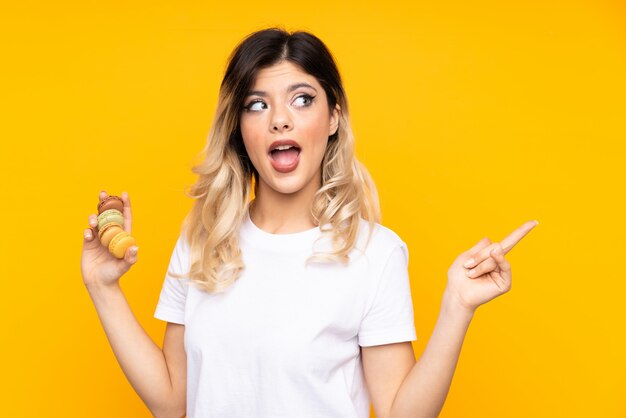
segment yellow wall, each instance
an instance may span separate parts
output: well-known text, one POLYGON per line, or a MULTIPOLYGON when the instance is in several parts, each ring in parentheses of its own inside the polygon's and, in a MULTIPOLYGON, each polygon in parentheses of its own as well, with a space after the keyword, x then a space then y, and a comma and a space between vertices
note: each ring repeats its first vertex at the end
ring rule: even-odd
POLYGON ((626 5, 619 1, 388 1, 366 5, 321 1, 227 2, 222 7, 207 1, 167 2, 13 2, 2 6, 0 30, 3 42, 0 174, 2 179, 2 280, 2 415, 20 417, 146 417, 150 416, 118 367, 80 277, 79 263, 83 229, 96 207, 98 190, 129 191, 134 207, 134 231, 140 247, 139 262, 121 281, 138 320, 160 345, 165 325, 152 317, 180 223, 191 205, 182 190, 194 181, 190 168, 207 135, 226 58, 236 43, 249 32, 270 25, 309 30, 321 37, 337 57, 350 101, 358 154, 370 169, 380 189, 384 221, 408 243, 418 342, 413 346, 418 356, 424 349, 435 323, 448 267, 457 254, 485 236, 499 240, 524 221, 537 218, 541 224, 508 255, 514 271, 513 291, 479 309, 465 341, 460 361, 442 417, 626 417, 624 310, 624 178, 626 127, 626 5))

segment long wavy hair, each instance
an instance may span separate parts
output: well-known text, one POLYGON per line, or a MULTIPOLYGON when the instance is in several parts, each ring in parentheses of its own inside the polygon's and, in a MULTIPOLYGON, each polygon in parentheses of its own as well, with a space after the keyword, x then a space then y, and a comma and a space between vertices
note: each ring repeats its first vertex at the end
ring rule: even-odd
POLYGON ((185 193, 196 201, 183 223, 182 229, 190 249, 190 271, 184 275, 169 273, 176 278, 186 277, 209 293, 223 292, 238 278, 244 266, 239 245, 239 231, 249 208, 255 186, 258 182, 258 172, 252 164, 245 149, 239 124, 245 98, 259 70, 287 60, 317 79, 325 91, 330 112, 339 104, 340 113, 338 129, 329 139, 322 164, 320 189, 316 192, 311 209, 313 219, 322 232, 321 238, 331 237, 333 250, 325 253, 313 252, 307 261, 348 263, 349 254, 356 244, 361 218, 369 222, 368 242, 375 224, 381 220, 377 190, 367 170, 354 156, 354 139, 350 124, 347 100, 338 69, 330 52, 321 40, 308 32, 300 31, 289 32, 280 28, 268 28, 250 34, 239 43, 230 56, 220 89, 217 107, 206 145, 202 151, 205 160, 191 169, 200 177, 185 193))

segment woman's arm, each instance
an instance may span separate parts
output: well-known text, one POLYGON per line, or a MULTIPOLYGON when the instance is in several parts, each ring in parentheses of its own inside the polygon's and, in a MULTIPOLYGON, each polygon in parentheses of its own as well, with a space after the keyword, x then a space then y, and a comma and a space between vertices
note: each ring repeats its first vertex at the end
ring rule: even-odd
POLYGON ((459 308, 448 292, 445 292, 438 321, 424 353, 416 364, 411 342, 362 347, 362 353, 364 372, 370 395, 377 418, 402 417, 436 417, 442 408, 448 392, 460 353, 463 341, 473 314, 459 308))
POLYGON ((119 285, 115 284, 110 286, 89 286, 87 289, 96 309, 106 335, 119 364, 131 385, 155 417, 185 417, 186 366, 182 342, 184 326, 180 325, 172 327, 168 326, 165 337, 163 350, 148 336, 135 317, 119 285))
POLYGON ((364 371, 376 413, 378 418, 429 417, 437 417, 443 407, 453 376, 467 330, 477 307, 508 291, 511 286, 511 271, 510 266, 504 255, 532 229, 537 225, 536 221, 528 221, 501 242, 493 244, 485 237, 472 248, 458 256, 448 271, 448 284, 444 293, 440 313, 436 326, 424 352, 417 363, 412 366, 406 344, 391 344, 383 346, 363 348, 363 359, 364 371))
MULTIPOLYGON (((133 246, 126 250, 124 258, 118 259, 110 254, 107 248, 100 242, 97 229, 98 222, 96 214, 91 214, 88 218, 90 228, 84 230, 83 248, 81 259, 81 271, 84 282, 113 351, 122 369, 130 383, 155 417, 181 417, 185 415, 186 361, 183 345, 184 325, 168 325, 162 350, 154 343, 137 321, 119 285, 119 280, 137 261, 137 247, 133 246)), ((122 193, 124 224, 124 230, 131 234, 132 216, 130 200, 127 193, 122 193)), ((100 202, 109 196, 103 190, 99 195, 100 202)))
POLYGON ((407 417, 437 417, 443 406, 448 393, 461 350, 462 344, 474 313, 462 307, 447 290, 443 297, 440 313, 432 335, 424 351, 419 360, 412 368, 400 387, 391 408, 390 417, 394 418, 407 417))

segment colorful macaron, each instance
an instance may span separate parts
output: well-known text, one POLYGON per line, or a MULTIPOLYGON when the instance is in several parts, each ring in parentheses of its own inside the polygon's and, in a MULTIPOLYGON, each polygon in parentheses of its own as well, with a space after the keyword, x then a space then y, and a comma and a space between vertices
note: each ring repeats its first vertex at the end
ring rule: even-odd
POLYGON ((123 213, 124 204, 121 198, 117 196, 111 195, 103 199, 98 205, 98 215, 106 211, 111 209, 115 209, 123 213))
POLYGON ((128 248, 136 243, 135 239, 127 232, 123 231, 114 236, 110 242, 108 248, 111 254, 120 259, 124 258, 125 253, 128 248))
POLYGON ((112 239, 118 234, 124 231, 122 227, 116 223, 112 222, 103 226, 98 232, 100 241, 104 246, 108 247, 112 239))
POLYGON ((97 218, 98 224, 98 233, 99 239, 102 245, 108 248, 109 252, 118 259, 123 259, 127 249, 131 246, 136 244, 135 240, 128 232, 124 231, 123 201, 117 196, 111 195, 102 200, 98 205, 98 210, 99 214, 97 218))
POLYGON ((122 226, 124 225, 124 218, 122 212, 116 209, 109 209, 99 214, 97 218, 98 222, 98 229, 103 228, 105 224, 112 223, 116 223, 122 226))

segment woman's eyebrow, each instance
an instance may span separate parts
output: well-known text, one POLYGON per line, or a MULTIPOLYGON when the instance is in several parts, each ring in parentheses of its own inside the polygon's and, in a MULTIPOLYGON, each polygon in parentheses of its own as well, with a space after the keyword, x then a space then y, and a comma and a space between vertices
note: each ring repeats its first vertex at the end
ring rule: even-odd
MULTIPOLYGON (((317 91, 314 87, 309 84, 304 82, 299 82, 301 83, 297 83, 290 85, 287 89, 288 93, 302 87, 307 87, 317 91)), ((247 93, 246 97, 248 96, 255 95, 263 97, 267 96, 267 92, 259 90, 255 90, 247 93)))
POLYGON ((314 87, 309 84, 305 82, 302 82, 294 84, 290 85, 287 89, 287 92, 291 92, 299 88, 303 87, 307 87, 312 89, 316 91, 317 93, 317 91, 314 87))

